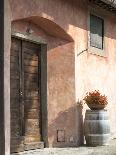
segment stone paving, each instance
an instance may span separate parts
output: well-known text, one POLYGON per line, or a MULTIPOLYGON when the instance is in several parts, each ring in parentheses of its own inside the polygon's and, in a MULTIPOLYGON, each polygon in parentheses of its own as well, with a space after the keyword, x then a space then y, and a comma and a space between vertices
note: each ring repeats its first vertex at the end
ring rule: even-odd
POLYGON ((43 149, 44 150, 40 149, 33 151, 29 151, 17 154, 12 154, 15 155, 116 155, 116 139, 115 139, 111 141, 110 141, 109 145, 105 146, 93 147, 88 147, 84 146, 75 148, 45 148, 43 149))

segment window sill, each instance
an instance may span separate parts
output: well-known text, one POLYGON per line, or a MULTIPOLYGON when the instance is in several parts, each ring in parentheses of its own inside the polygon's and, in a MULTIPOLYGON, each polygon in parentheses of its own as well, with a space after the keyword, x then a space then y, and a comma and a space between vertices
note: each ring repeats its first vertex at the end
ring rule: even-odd
POLYGON ((88 52, 88 53, 92 54, 103 57, 107 57, 106 52, 103 50, 93 47, 89 47, 88 52))

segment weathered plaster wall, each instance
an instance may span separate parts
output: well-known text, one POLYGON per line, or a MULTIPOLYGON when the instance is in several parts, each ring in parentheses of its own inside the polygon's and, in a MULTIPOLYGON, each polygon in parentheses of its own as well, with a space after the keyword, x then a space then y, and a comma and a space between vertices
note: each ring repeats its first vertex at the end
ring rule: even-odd
MULTIPOLYGON (((82 141, 82 112, 79 106, 77 107, 76 103, 78 100, 82 100, 86 92, 90 90, 99 89, 103 93, 105 93, 108 97, 109 102, 108 109, 110 114, 111 124, 111 132, 116 132, 116 120, 115 113, 116 107, 115 102, 116 98, 115 92, 116 82, 115 78, 116 74, 116 69, 115 65, 116 61, 116 56, 115 52, 116 48, 116 24, 115 17, 108 12, 103 11, 98 8, 98 12, 105 15, 105 50, 107 54, 107 57, 102 57, 91 54, 89 54, 89 50, 77 56, 77 54, 88 48, 88 26, 87 26, 90 7, 88 7, 86 1, 74 0, 66 0, 68 1, 60 0, 38 0, 40 1, 32 0, 17 0, 11 0, 12 14, 12 21, 25 18, 38 16, 47 19, 55 23, 69 35, 74 41, 74 45, 69 41, 64 40, 49 36, 45 33, 47 33, 51 35, 55 34, 49 26, 45 30, 45 23, 43 26, 44 32, 46 31, 42 37, 46 39, 48 44, 48 107, 49 135, 49 142, 50 146, 61 146, 79 145, 82 141), (66 130, 66 143, 56 143, 56 129, 61 129, 61 128, 66 130)), ((40 29, 34 35, 40 35, 40 29)), ((86 107, 85 105, 83 111, 83 117, 86 107)), ((38 24, 42 29, 42 26, 39 21, 38 24)))
MULTIPOLYGON (((108 109, 111 126, 111 133, 112 137, 114 137, 116 133, 116 119, 115 115, 116 109, 116 102, 115 104, 116 97, 115 93, 116 81, 116 53, 115 55, 116 49, 116 23, 115 16, 114 16, 107 12, 103 11, 101 11, 98 7, 98 12, 97 10, 98 15, 100 15, 104 17, 105 23, 105 39, 104 37, 105 43, 104 47, 106 55, 105 57, 101 57, 93 54, 90 54, 90 49, 89 49, 80 55, 76 57, 76 87, 76 98, 80 100, 85 96, 87 91, 95 90, 100 90, 101 93, 107 95, 108 99, 108 104, 107 109, 108 109)), ((87 42, 88 44, 88 34, 81 29, 82 30, 78 31, 79 35, 84 37, 79 40, 78 41, 77 46, 78 44, 78 52, 82 50, 82 46, 84 50, 88 48, 87 42)), ((84 106, 83 114, 85 112, 86 108, 86 106, 84 106)), ((83 25, 85 25, 85 21, 84 20, 83 25)), ((88 21, 88 19, 85 20, 88 21)))

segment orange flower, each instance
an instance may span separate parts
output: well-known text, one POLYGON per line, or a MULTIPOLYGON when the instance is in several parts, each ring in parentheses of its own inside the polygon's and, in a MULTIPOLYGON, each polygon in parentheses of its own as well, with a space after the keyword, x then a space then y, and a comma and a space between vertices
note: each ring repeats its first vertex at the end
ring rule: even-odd
POLYGON ((107 105, 108 104, 107 97, 108 96, 102 95, 100 94, 99 90, 94 90, 96 91, 88 92, 87 91, 85 98, 82 100, 84 100, 86 104, 96 104, 99 105, 97 104, 102 105, 107 105))

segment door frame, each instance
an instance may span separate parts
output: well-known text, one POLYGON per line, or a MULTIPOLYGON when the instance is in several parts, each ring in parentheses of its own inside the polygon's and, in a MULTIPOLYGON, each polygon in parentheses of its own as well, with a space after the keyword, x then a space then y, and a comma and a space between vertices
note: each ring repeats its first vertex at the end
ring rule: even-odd
POLYGON ((23 33, 16 32, 12 32, 11 34, 11 38, 13 37, 18 39, 34 43, 39 45, 40 47, 40 75, 41 73, 40 78, 40 107, 41 123, 41 132, 42 138, 41 136, 43 143, 44 141, 44 147, 48 147, 48 117, 47 100, 47 43, 43 40, 37 37, 34 37, 22 34, 23 33))

